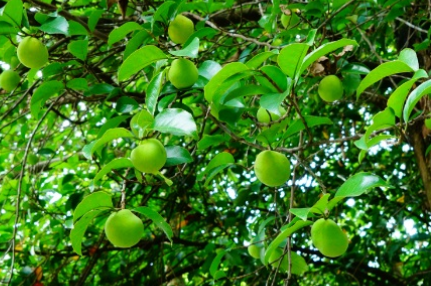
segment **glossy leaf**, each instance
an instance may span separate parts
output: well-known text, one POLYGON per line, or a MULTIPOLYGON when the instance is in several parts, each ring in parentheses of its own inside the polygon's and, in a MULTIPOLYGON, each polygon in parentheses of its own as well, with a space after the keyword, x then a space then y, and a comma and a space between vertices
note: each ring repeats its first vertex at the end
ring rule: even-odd
POLYGON ((129 79, 133 75, 147 66, 159 60, 168 59, 164 52, 157 47, 149 45, 142 48, 134 52, 128 57, 124 61, 119 68, 118 75, 118 80, 123 81, 129 79))
POLYGON ((167 146, 165 147, 167 154, 167 159, 164 167, 168 167, 192 162, 193 160, 188 150, 182 147, 178 146, 167 146))
POLYGON ((137 212, 142 214, 153 221, 153 223, 155 223, 157 227, 161 228, 168 238, 172 245, 172 240, 173 234, 171 226, 167 223, 163 217, 157 212, 148 207, 141 206, 141 207, 134 208, 133 211, 137 212))
POLYGON ((127 22, 119 27, 114 29, 109 33, 108 40, 108 45, 112 45, 122 40, 130 33, 137 30, 142 30, 143 28, 138 23, 134 22, 127 22))
POLYGON ((63 84, 61 82, 57 81, 47 81, 40 85, 33 94, 31 98, 30 107, 32 116, 36 117, 34 118, 39 118, 39 113, 43 106, 47 100, 55 95, 59 94, 64 88, 63 84))
POLYGON ((170 108, 164 110, 158 114, 155 118, 153 125, 153 129, 159 131, 163 133, 167 133, 178 136, 197 136, 197 127, 192 115, 188 112, 182 109, 176 108, 170 108))
POLYGON ((92 154, 101 147, 107 143, 119 138, 130 138, 134 137, 132 133, 128 130, 120 127, 121 128, 114 128, 107 130, 101 138, 96 141, 91 149, 90 154, 92 154))
POLYGON ((106 165, 98 172, 93 181, 95 183, 102 178, 107 174, 113 170, 124 168, 132 168, 133 166, 132 162, 129 159, 125 158, 117 158, 115 159, 114 159, 106 165))
POLYGON ((100 192, 96 192, 89 195, 85 197, 84 198, 77 206, 73 213, 73 221, 75 222, 88 212, 95 209, 108 209, 113 207, 113 205, 111 197, 108 193, 101 191, 100 192))

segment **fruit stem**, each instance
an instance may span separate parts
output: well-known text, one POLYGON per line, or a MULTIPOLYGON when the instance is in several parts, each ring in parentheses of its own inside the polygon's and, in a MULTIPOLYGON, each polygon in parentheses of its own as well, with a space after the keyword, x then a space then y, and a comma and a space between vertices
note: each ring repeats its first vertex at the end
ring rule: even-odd
POLYGON ((158 171, 154 174, 158 175, 164 179, 165 183, 169 186, 171 186, 173 184, 172 180, 171 180, 166 177, 159 171, 158 171))

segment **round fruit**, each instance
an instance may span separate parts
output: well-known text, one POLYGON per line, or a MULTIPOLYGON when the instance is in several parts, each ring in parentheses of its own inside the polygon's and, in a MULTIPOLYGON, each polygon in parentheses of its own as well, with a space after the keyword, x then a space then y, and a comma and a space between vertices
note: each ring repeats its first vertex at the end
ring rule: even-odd
POLYGON ((340 256, 345 253, 348 247, 348 240, 347 236, 337 224, 333 220, 321 218, 315 222, 312 226, 311 231, 311 238, 314 245, 322 254, 326 256, 331 258, 340 256))
POLYGON ((336 100, 339 100, 343 95, 344 89, 342 83, 338 77, 334 75, 331 75, 324 77, 320 82, 318 86, 318 93, 320 97, 324 100, 328 102, 332 102, 336 100))
POLYGON ((19 64, 20 62, 17 56, 12 56, 10 60, 10 63, 11 69, 15 69, 19 64))
POLYGON ((42 42, 35 38, 31 37, 27 37, 22 40, 18 46, 17 53, 18 58, 21 63, 25 66, 29 68, 39 68, 46 64, 48 60, 48 53, 47 49, 42 42))
POLYGON ((268 261, 271 265, 272 267, 276 268, 280 264, 280 265, 279 269, 284 272, 288 271, 289 264, 288 257, 287 255, 284 255, 282 259, 281 263, 280 263, 280 259, 283 254, 283 251, 277 247, 270 256, 268 261))
POLYGON ((16 71, 10 70, 5 70, 0 76, 0 87, 4 89, 5 91, 9 92, 13 90, 17 87, 20 82, 21 79, 19 75, 16 71))
POLYGON ((300 17, 296 14, 297 13, 291 12, 291 15, 287 15, 283 13, 281 17, 281 21, 284 28, 288 29, 293 27, 297 25, 300 21, 300 17))
POLYGON ((178 89, 186 88, 190 87, 197 81, 198 77, 198 70, 194 64, 190 61, 186 59, 175 59, 172 63, 168 73, 168 77, 171 83, 178 89))
POLYGON ((125 248, 131 247, 135 245, 139 242, 143 235, 144 231, 144 226, 142 220, 131 212, 130 210, 124 209, 118 212, 112 213, 109 217, 105 224, 105 233, 108 239, 113 245, 118 247, 125 248))
POLYGON ((259 259, 260 257, 260 252, 261 248, 260 248, 256 245, 254 244, 250 244, 252 245, 249 245, 247 249, 249 254, 254 258, 259 259))
POLYGON ((168 34, 172 41, 177 44, 182 44, 186 42, 189 37, 193 34, 194 30, 194 25, 192 21, 188 18, 182 15, 177 15, 175 19, 174 20, 170 22, 168 29, 168 34))
POLYGON ((143 141, 139 146, 132 150, 131 155, 131 159, 132 163, 136 169, 142 172, 147 173, 156 173, 163 167, 166 162, 167 154, 165 149, 161 142, 156 139, 152 138, 143 141))
POLYGON ((256 175, 260 182, 268 186, 273 187, 279 186, 283 184, 287 181, 290 176, 290 162, 284 155, 274 151, 265 150, 257 155, 256 160, 254 166, 254 170, 256 175))
MULTIPOLYGON (((272 121, 278 120, 280 117, 281 116, 271 112, 262 107, 261 106, 258 110, 257 115, 257 120, 262 123, 268 123, 272 121)), ((280 106, 279 109, 280 114, 283 115, 286 113, 286 110, 280 106)))
POLYGON ((431 118, 427 118, 426 120, 425 118, 425 126, 429 129, 431 129, 431 118))

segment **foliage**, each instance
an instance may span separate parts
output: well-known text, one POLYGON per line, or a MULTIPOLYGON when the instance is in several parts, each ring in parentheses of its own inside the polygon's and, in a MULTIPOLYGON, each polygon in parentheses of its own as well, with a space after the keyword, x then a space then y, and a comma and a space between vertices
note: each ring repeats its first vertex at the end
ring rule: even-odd
POLYGON ((237 1, 150 1, 74 0, 70 1, 8 0, 0 11, 0 57, 2 70, 16 70, 21 78, 17 87, 8 92, 2 89, 0 95, 0 282, 14 285, 431 285, 430 236, 431 184, 431 132, 423 125, 431 111, 429 96, 431 89, 430 26, 428 1, 383 0, 237 1), (125 208, 130 210, 144 222, 144 235, 138 244, 126 249, 113 246, 104 236, 104 224, 112 211, 125 208), (324 257, 311 243, 310 230, 313 222, 327 216, 341 227, 349 239, 348 252, 337 258, 324 257), (281 187, 268 187, 257 180, 253 169, 256 156, 264 150, 275 150, 289 159, 291 176, 281 187), (156 174, 144 174, 135 169, 130 159, 131 151, 147 138, 157 138, 165 147, 167 158, 164 167, 156 174), (27 36, 37 38, 48 48, 49 60, 43 67, 30 69, 17 62, 17 46, 27 36), (198 80, 190 87, 177 89, 168 80, 170 64, 177 58, 189 59, 198 69, 198 80), (344 96, 331 104, 318 97, 318 82, 327 75, 336 75, 342 81, 344 96), (183 44, 173 44, 168 35, 169 23, 181 14, 194 22, 194 31, 183 44), (271 122, 258 122, 256 113, 261 107, 267 111, 271 122), (259 259, 252 258, 246 249, 251 243, 260 248, 259 259), (279 257, 279 263, 268 264, 270 257, 279 257))

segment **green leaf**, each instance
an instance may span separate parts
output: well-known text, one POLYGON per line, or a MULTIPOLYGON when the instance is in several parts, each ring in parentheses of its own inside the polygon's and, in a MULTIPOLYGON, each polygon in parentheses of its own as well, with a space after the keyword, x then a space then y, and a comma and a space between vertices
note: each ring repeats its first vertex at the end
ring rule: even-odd
POLYGON ((412 79, 405 82, 396 89, 391 95, 388 100, 387 105, 387 106, 392 108, 394 111, 395 115, 399 118, 401 118, 405 101, 410 90, 417 80, 421 78, 426 78, 428 77, 427 72, 421 69, 417 71, 416 71, 412 79))
POLYGON ((211 78, 217 74, 222 68, 222 67, 220 64, 216 62, 211 60, 206 60, 208 61, 205 61, 198 67, 199 75, 207 79, 207 80, 211 80, 211 78))
POLYGON ((245 64, 251 69, 255 69, 259 67, 264 62, 272 57, 276 56, 278 55, 273 52, 272 51, 270 52, 263 52, 256 55, 248 61, 245 64))
POLYGON ((305 221, 308 217, 310 212, 312 213, 323 214, 327 207, 328 201, 330 194, 325 194, 310 208, 291 208, 289 211, 301 219, 305 221))
POLYGON ((217 91, 220 86, 230 77, 241 72, 249 70, 249 69, 245 64, 237 62, 233 62, 235 63, 230 63, 226 65, 214 76, 211 79, 208 83, 204 88, 204 94, 205 98, 208 102, 212 102, 213 98, 217 91))
POLYGON ((370 86, 383 78, 394 74, 406 72, 411 72, 414 70, 410 66, 403 62, 399 60, 395 60, 395 61, 384 63, 380 65, 371 71, 361 82, 356 91, 358 98, 363 91, 370 86))
POLYGON ((205 185, 207 185, 215 176, 228 167, 232 166, 235 162, 233 155, 227 152, 222 152, 218 154, 208 163, 208 164, 203 172, 198 175, 197 180, 199 181, 203 180, 206 175, 205 185))
POLYGON ((143 30, 143 27, 138 24, 139 23, 133 22, 128 22, 124 24, 117 28, 116 28, 109 33, 108 40, 108 45, 112 45, 124 39, 128 33, 138 30, 143 30))
POLYGON ((289 212, 293 214, 299 218, 305 221, 306 221, 311 210, 311 208, 292 208, 288 210, 290 211, 289 212))
POLYGON ((88 32, 86 28, 81 24, 75 21, 71 20, 69 20, 68 23, 69 23, 68 36, 72 36, 81 35, 88 36, 88 32))
POLYGON ((23 2, 20 0, 9 0, 4 7, 2 15, 6 19, 15 27, 20 27, 21 25, 23 13, 23 2))
POLYGON ((123 116, 118 116, 108 119, 105 124, 102 125, 97 134, 97 138, 98 138, 102 137, 105 132, 109 129, 118 127, 120 124, 130 117, 129 115, 121 115, 123 116))
POLYGON ((303 60, 305 57, 309 48, 308 44, 298 43, 288 45, 281 50, 277 60, 279 66, 283 72, 293 79, 298 71, 299 71, 303 60))
POLYGON ((227 135, 211 135, 205 134, 202 138, 197 144, 198 150, 204 150, 210 147, 213 147, 218 145, 229 140, 229 136, 227 135))
POLYGON ((164 75, 163 71, 155 75, 152 79, 147 88, 146 93, 146 101, 147 110, 151 113, 149 114, 154 115, 155 111, 156 111, 158 98, 160 94, 161 90, 163 86, 162 81, 164 75))
POLYGON ((71 89, 79 91, 84 91, 88 90, 88 83, 86 79, 84 78, 74 78, 67 82, 66 86, 71 89))
POLYGON ((381 111, 374 115, 372 120, 373 122, 371 126, 369 126, 364 136, 366 143, 369 139, 369 138, 374 131, 380 130, 386 128, 391 127, 395 125, 395 115, 393 111, 389 106, 385 110, 381 111))
POLYGON ((144 30, 141 30, 133 35, 133 37, 127 42, 125 50, 123 55, 123 59, 127 59, 130 55, 131 54, 137 50, 141 45, 146 43, 150 38, 151 40, 151 35, 148 31, 144 30))
POLYGON ((39 118, 39 114, 43 106, 48 99, 57 94, 61 92, 64 88, 63 84, 61 82, 57 81, 49 81, 42 83, 36 90, 31 97, 30 108, 32 116, 36 118, 37 119, 39 118))
POLYGON ((88 50, 88 40, 76 40, 78 41, 73 41, 69 43, 67 47, 69 52, 76 57, 81 60, 85 61, 87 56, 88 50))
POLYGON ((168 59, 164 52, 155 46, 150 45, 142 48, 134 52, 128 57, 124 61, 119 68, 118 77, 119 81, 123 81, 130 78, 133 75, 147 66, 159 60, 168 59))
POLYGON ((172 230, 170 226, 159 213, 155 211, 150 208, 142 206, 143 207, 138 207, 131 210, 142 214, 153 221, 157 226, 158 227, 162 229, 171 243, 172 245, 172 240, 173 234, 172 230))
POLYGON ((153 124, 154 120, 153 116, 146 110, 141 110, 139 113, 135 114, 130 122, 130 126, 132 131, 138 138, 142 138, 144 134, 144 131, 153 124))
POLYGON ((108 193, 101 191, 100 192, 96 192, 91 194, 87 196, 79 203, 74 211, 73 216, 73 222, 75 222, 85 214, 90 211, 96 209, 104 208, 108 209, 109 208, 113 208, 112 198, 111 197, 108 193))
POLYGON ((353 197, 358 196, 362 194, 366 191, 371 188, 380 187, 389 187, 391 186, 378 176, 371 173, 366 172, 362 172, 354 175, 342 184, 340 188, 336 191, 335 197, 353 197))
POLYGON ((88 27, 91 32, 94 32, 96 26, 99 20, 102 16, 104 11, 102 10, 93 10, 88 18, 88 27))
POLYGON ((224 250, 220 250, 216 256, 213 260, 210 266, 210 272, 211 276, 215 279, 222 259, 226 253, 228 251, 224 250))
POLYGON ((306 226, 313 224, 313 222, 309 221, 297 220, 293 220, 286 229, 283 230, 270 244, 266 250, 265 255, 264 262, 266 266, 268 263, 269 258, 273 252, 287 237, 291 235, 298 230, 306 226))
POLYGON ((401 51, 399 56, 398 59, 399 60, 405 63, 415 72, 419 70, 419 64, 417 56, 415 51, 409 48, 406 48, 401 51))
POLYGON ((169 10, 172 8, 170 7, 176 3, 173 1, 164 1, 157 9, 153 17, 154 22, 157 21, 164 22, 162 23, 167 23, 169 19, 168 20, 168 16, 169 10))
POLYGON ((59 34, 68 35, 69 24, 67 20, 63 17, 59 16, 57 17, 51 21, 46 22, 39 27, 40 30, 48 34, 59 34))
POLYGON ((260 85, 248 85, 244 86, 240 86, 239 88, 234 89, 227 94, 226 97, 223 98, 223 102, 221 103, 225 103, 233 99, 247 96, 271 93, 270 89, 264 86, 260 85))
POLYGON ((290 91, 291 82, 292 82, 291 78, 287 77, 286 76, 278 67, 271 65, 267 65, 260 68, 260 71, 267 76, 267 78, 271 79, 272 84, 279 92, 290 91))
POLYGON ((259 101, 260 106, 264 108, 277 115, 280 115, 279 107, 288 94, 288 92, 285 92, 281 93, 272 93, 261 96, 260 103, 259 101))
POLYGON ((129 159, 125 158, 117 158, 115 159, 114 159, 106 165, 98 172, 93 181, 95 183, 102 178, 112 170, 114 169, 129 168, 133 167, 133 165, 131 161, 129 159))
POLYGON ((178 136, 190 136, 197 137, 197 127, 192 115, 188 112, 182 109, 178 108, 171 108, 169 109, 165 109, 156 116, 153 125, 153 129, 159 131, 163 133, 167 133, 178 136))
POLYGON ((85 233, 90 222, 97 216, 104 211, 106 210, 102 209, 93 209, 83 215, 79 221, 75 223, 73 228, 70 233, 70 238, 72 245, 73 250, 79 255, 82 255, 82 241, 85 233))
POLYGON ((91 149, 90 153, 91 155, 98 149, 107 143, 114 140, 114 139, 123 138, 130 138, 134 137, 132 133, 128 130, 124 128, 111 128, 113 129, 108 129, 100 139, 98 139, 91 149))
POLYGON ((406 123, 408 122, 410 117, 411 113, 416 105, 422 97, 430 93, 431 93, 431 80, 427 80, 429 81, 424 82, 421 84, 411 92, 407 99, 404 109, 403 114, 403 118, 406 123))
POLYGON ((310 53, 305 57, 295 78, 296 79, 313 63, 323 56, 340 48, 350 45, 357 46, 358 44, 355 40, 345 39, 340 39, 340 40, 333 42, 326 43, 310 53))
POLYGON ((1 21, 0 22, 0 35, 2 35, 17 34, 19 31, 19 29, 15 27, 11 24, 7 22, 1 21))
POLYGON ((164 167, 168 167, 183 164, 192 162, 193 160, 188 150, 182 147, 178 146, 167 146, 165 147, 167 154, 167 159, 164 167))
POLYGON ((304 272, 308 271, 309 268, 304 258, 296 253, 296 252, 291 251, 291 270, 292 274, 298 275, 302 275, 304 272))
MULTIPOLYGON (((324 125, 332 125, 333 123, 330 119, 326 117, 310 116, 309 117, 308 115, 304 116, 305 123, 306 121, 308 127, 311 128, 315 126, 324 125)), ((284 138, 286 138, 300 132, 300 131, 305 129, 305 127, 301 119, 297 119, 292 123, 284 134, 284 138)))
POLYGON ((169 51, 169 53, 175 56, 182 57, 184 57, 197 58, 199 50, 199 38, 194 38, 186 47, 181 50, 179 50, 169 51))

